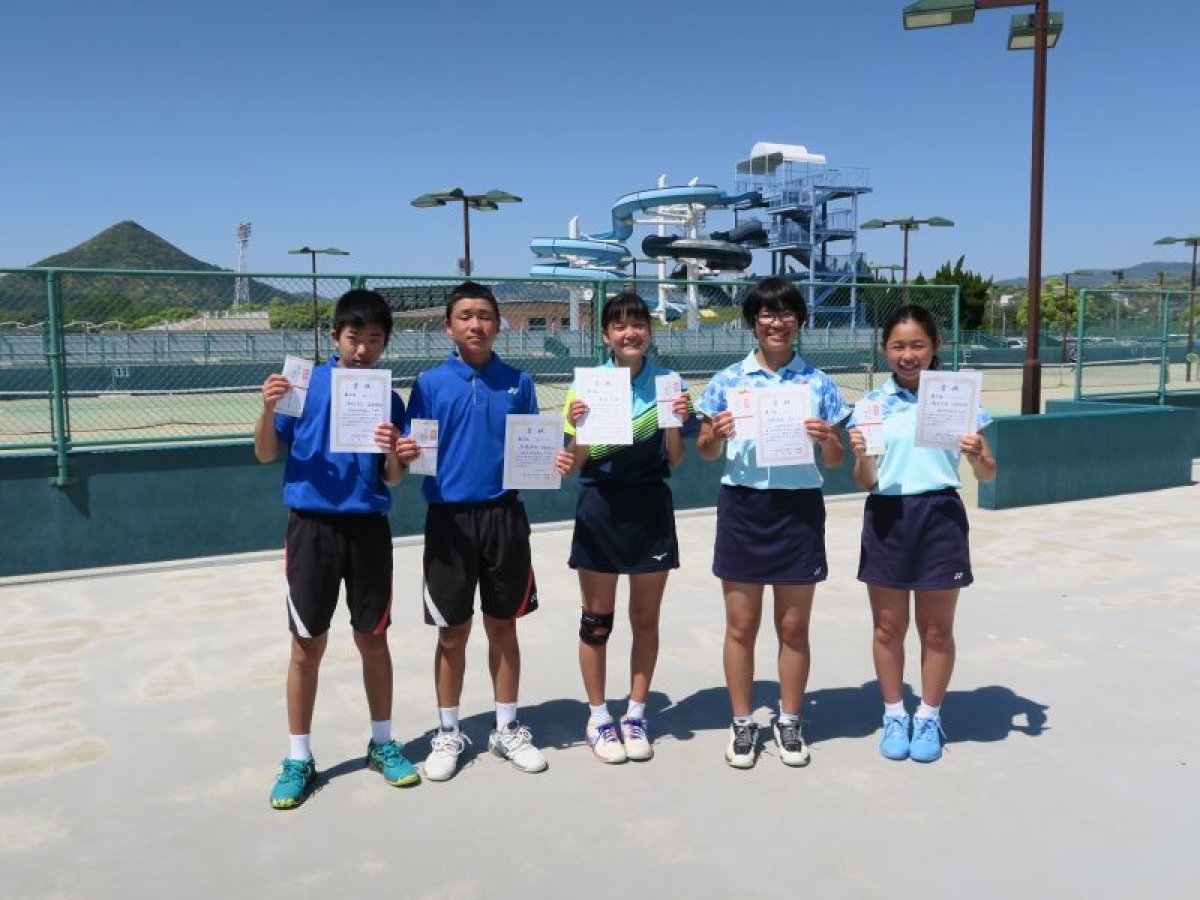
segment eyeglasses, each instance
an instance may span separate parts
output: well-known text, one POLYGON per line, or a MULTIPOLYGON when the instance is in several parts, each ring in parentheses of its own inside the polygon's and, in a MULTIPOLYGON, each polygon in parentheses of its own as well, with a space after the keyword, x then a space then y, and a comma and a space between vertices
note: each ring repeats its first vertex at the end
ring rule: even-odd
POLYGON ((759 311, 756 316, 757 323, 763 325, 768 325, 778 322, 781 324, 788 325, 796 323, 798 319, 796 313, 789 311, 779 312, 759 311))

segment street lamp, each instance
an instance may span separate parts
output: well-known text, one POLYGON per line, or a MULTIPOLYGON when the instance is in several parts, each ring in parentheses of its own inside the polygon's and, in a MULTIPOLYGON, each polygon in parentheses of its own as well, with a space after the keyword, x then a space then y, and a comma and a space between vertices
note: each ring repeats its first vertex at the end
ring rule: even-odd
POLYGON ((860 224, 860 228, 873 230, 895 225, 903 231, 903 252, 902 279, 904 284, 908 284, 908 255, 909 233, 918 229, 922 224, 934 227, 952 227, 954 222, 946 218, 936 216, 926 219, 919 219, 907 217, 892 220, 872 219, 860 224))
POLYGON ((879 274, 881 271, 890 273, 891 283, 895 283, 895 273, 902 270, 903 266, 895 264, 883 264, 877 265, 871 264, 869 266, 876 281, 879 281, 879 274))
POLYGON ((289 250, 289 254, 309 254, 311 258, 313 331, 314 341, 314 363, 320 363, 319 342, 319 323, 317 285, 317 254, 343 256, 350 253, 333 247, 316 249, 305 246, 289 250))
POLYGON ((1191 382, 1192 366, 1191 358, 1195 351, 1195 313, 1197 270, 1197 248, 1200 243, 1200 235, 1193 235, 1186 237, 1164 237, 1155 241, 1155 245, 1167 245, 1181 243, 1192 248, 1192 259, 1189 306, 1187 342, 1185 353, 1186 365, 1185 380, 1191 382))
POLYGON ((1041 374, 1038 350, 1040 326, 1041 258, 1042 241, 1046 77, 1047 50, 1057 44, 1063 25, 1063 14, 1049 11, 1049 0, 919 0, 904 7, 903 18, 905 29, 972 23, 976 10, 1021 6, 1034 6, 1033 14, 1013 15, 1010 25, 1008 46, 1009 50, 1034 49, 1033 122, 1032 131, 1027 341, 1023 370, 1021 410, 1023 414, 1038 414, 1041 406, 1041 374))
POLYGON ((422 194, 411 201, 411 205, 418 208, 425 208, 445 206, 453 202, 462 203, 463 220, 464 254, 461 267, 464 276, 469 277, 472 273, 469 214, 470 209, 481 211, 497 211, 500 203, 522 203, 522 197, 500 190, 492 190, 484 194, 467 194, 461 188, 453 187, 422 194))

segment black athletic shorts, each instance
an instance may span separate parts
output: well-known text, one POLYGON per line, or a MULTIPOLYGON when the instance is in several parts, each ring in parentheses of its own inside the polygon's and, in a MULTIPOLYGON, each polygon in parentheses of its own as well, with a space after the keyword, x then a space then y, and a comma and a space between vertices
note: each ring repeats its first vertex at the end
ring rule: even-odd
POLYGON ((530 528, 523 504, 514 491, 492 501, 458 504, 430 504, 427 511, 424 548, 424 602, 426 623, 443 627, 463 623, 473 616, 475 592, 478 586, 482 612, 495 618, 510 619, 521 617, 537 608, 537 594, 531 559, 530 528))
POLYGON ((580 486, 578 490, 576 517, 568 565, 572 568, 607 573, 630 574, 668 570, 679 567, 679 555, 672 496, 669 487, 662 481, 644 483, 606 483, 580 486))
POLYGON ((328 630, 337 604, 340 583, 344 580, 352 627, 363 634, 383 634, 390 622, 393 562, 390 526, 386 515, 381 513, 351 514, 327 514, 293 509, 289 511, 285 548, 285 564, 289 591, 287 600, 290 630, 301 638, 317 637, 328 630))

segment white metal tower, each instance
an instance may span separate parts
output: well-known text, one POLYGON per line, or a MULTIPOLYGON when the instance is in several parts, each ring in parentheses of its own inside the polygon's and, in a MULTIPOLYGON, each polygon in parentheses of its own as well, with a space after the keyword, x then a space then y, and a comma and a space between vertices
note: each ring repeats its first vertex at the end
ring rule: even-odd
POLYGON ((249 289, 248 280, 243 275, 246 269, 249 242, 252 228, 251 223, 240 223, 236 230, 237 260, 237 271, 240 275, 235 280, 235 290, 233 307, 235 311, 242 305, 249 304, 249 289))

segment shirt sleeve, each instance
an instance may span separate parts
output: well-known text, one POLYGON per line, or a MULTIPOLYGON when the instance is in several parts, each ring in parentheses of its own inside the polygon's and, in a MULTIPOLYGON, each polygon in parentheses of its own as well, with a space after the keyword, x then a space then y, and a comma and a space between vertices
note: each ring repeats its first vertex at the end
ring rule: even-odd
POLYGON ((993 422, 993 417, 981 406, 979 406, 977 416, 978 430, 981 430, 993 422))
POLYGON ((717 373, 706 388, 697 407, 697 411, 706 418, 712 418, 718 413, 724 411, 727 407, 725 380, 722 373, 717 373))
POLYGON ((539 410, 535 387, 532 378, 528 373, 522 372, 521 377, 520 390, 521 412, 528 414, 537 414, 539 410))
POLYGON ((290 445, 293 441, 297 418, 292 416, 275 413, 273 425, 278 440, 290 445))
POLYGON ((427 411, 427 403, 422 385, 422 379, 419 374, 414 382, 409 401, 402 431, 406 435, 411 434, 411 420, 419 418, 428 418, 427 411))
POLYGON ((827 424, 837 425, 852 414, 852 410, 845 401, 835 383, 828 375, 824 375, 821 387, 821 394, 819 406, 820 416, 827 424))
POLYGON ((402 399, 396 391, 392 389, 391 394, 391 422, 403 431, 405 421, 405 407, 402 399))

